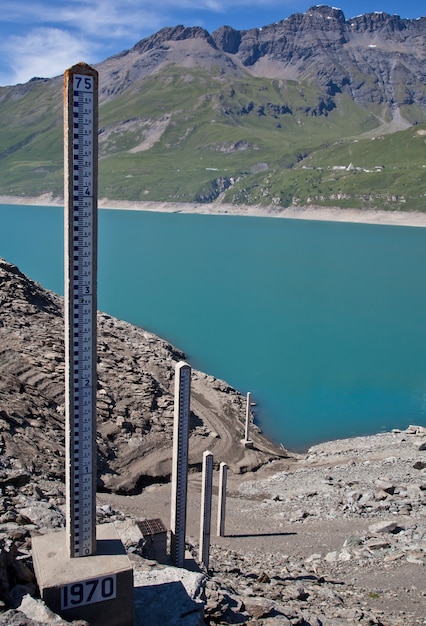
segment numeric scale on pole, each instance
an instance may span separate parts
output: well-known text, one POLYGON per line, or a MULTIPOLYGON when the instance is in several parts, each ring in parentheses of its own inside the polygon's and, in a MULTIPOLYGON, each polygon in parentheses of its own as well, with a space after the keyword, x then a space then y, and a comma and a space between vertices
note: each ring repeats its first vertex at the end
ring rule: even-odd
POLYGON ((97 152, 98 118, 97 110, 98 88, 98 73, 83 63, 66 70, 64 83, 65 149, 65 320, 66 354, 66 440, 67 534, 70 557, 93 555, 96 550, 96 335, 97 289, 97 152))

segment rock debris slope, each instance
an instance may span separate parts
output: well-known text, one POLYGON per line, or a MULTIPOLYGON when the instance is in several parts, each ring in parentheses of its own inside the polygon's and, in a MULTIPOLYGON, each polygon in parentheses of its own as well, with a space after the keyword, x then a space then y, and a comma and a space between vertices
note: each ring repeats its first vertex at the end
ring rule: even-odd
MULTIPOLYGON (((205 619, 209 625, 247 623, 256 625, 341 626, 346 625, 423 626, 426 613, 426 516, 426 427, 411 426, 405 430, 325 443, 313 447, 295 460, 279 460, 263 466, 255 473, 229 474, 225 538, 212 535, 209 575, 206 585, 205 619)), ((103 493, 100 500, 131 516, 142 510, 150 517, 166 510, 161 503, 170 501, 169 485, 154 485, 141 494, 130 499, 103 493)), ((191 513, 188 528, 188 538, 194 554, 198 556, 198 525, 201 484, 198 475, 190 476, 188 509, 191 513)), ((214 497, 213 518, 216 512, 217 501, 214 497)))
POLYGON ((331 442, 313 447, 292 466, 280 469, 281 461, 259 469, 255 477, 245 476, 235 480, 230 489, 228 536, 213 549, 212 567, 218 578, 207 583, 214 600, 206 609, 213 615, 235 611, 241 602, 265 624, 300 624, 314 626, 341 626, 345 624, 374 624, 386 626, 420 626, 425 623, 426 609, 426 481, 426 428, 411 426, 405 431, 331 442))
MULTIPOLYGON (((222 624, 246 624, 262 626, 424 626, 426 611, 426 515, 426 427, 412 426, 403 431, 322 444, 311 448, 306 455, 278 459, 279 451, 254 432, 254 451, 246 450, 239 443, 243 430, 244 399, 224 382, 193 371, 191 454, 188 499, 188 548, 198 560, 197 542, 201 484, 198 469, 202 450, 212 448, 217 461, 226 460, 233 469, 228 476, 226 536, 212 538, 209 571, 194 574, 144 559, 144 549, 130 532, 135 520, 166 515, 170 501, 170 459, 174 364, 185 356, 178 350, 152 334, 99 313, 98 455, 99 465, 98 523, 112 522, 127 534, 122 535, 135 569, 136 625, 191 626, 222 624), (179 576, 186 580, 188 597, 164 618, 164 601, 149 591, 149 580, 163 585, 179 576), (150 601, 149 623, 144 609, 150 601)), ((0 625, 11 626, 37 626, 41 624, 66 624, 37 601, 37 587, 32 569, 31 536, 64 527, 63 321, 62 299, 25 277, 16 267, 0 259, 0 625)), ((218 505, 214 489, 213 513, 218 505)))

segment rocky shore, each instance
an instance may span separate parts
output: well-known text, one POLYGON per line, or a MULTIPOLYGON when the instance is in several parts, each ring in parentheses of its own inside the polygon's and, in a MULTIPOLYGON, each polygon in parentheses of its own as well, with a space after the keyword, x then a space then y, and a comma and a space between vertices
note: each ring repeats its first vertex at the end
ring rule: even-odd
MULTIPOLYGON (((189 493, 188 500, 188 566, 196 571, 182 571, 146 558, 142 542, 128 531, 137 520, 161 517, 168 526, 170 511, 170 475, 174 366, 186 356, 174 346, 143 330, 99 312, 98 363, 98 523, 116 523, 134 565, 136 606, 145 606, 145 612, 137 611, 137 625, 150 605, 150 626, 217 624, 328 626, 356 625, 424 626, 426 611, 426 428, 412 426, 407 430, 317 445, 302 455, 288 454, 253 431, 253 450, 242 447, 246 399, 224 382, 193 370, 192 385, 189 493), (216 537, 213 529, 208 572, 197 566, 201 483, 199 471, 203 450, 212 450, 216 464, 224 460, 230 466, 225 537, 216 537), (188 596, 167 615, 165 603, 146 591, 177 578, 181 577, 188 596)), ((62 299, 28 279, 14 266, 0 259, 0 624, 20 626, 66 623, 48 612, 39 600, 32 567, 31 536, 56 530, 64 526, 64 419, 63 378, 64 372, 62 299)), ((215 489, 213 514, 217 511, 217 493, 215 489)))
MULTIPOLYGON (((183 352, 153 334, 103 313, 98 313, 98 395, 97 401, 98 489, 132 493, 151 483, 168 481, 171 473, 171 448, 172 444, 175 365, 186 357, 183 352)), ((24 471, 31 475, 41 475, 63 480, 64 471, 64 339, 63 299, 30 280, 14 266, 0 259, 0 422, 4 460, 17 458, 24 471)), ((254 429, 253 436, 255 447, 251 450, 233 444, 244 436, 245 398, 225 382, 193 369, 192 376, 190 469, 200 469, 203 451, 208 447, 220 461, 224 460, 236 472, 255 469, 268 460, 284 454, 254 429)))
MULTIPOLYGON (((325 626, 361 625, 418 626, 425 624, 426 606, 426 516, 426 428, 411 426, 406 430, 326 443, 312 447, 306 454, 268 463, 255 472, 230 476, 228 484, 226 530, 224 537, 212 536, 211 557, 205 592, 205 619, 207 624, 231 624, 325 626)), ((166 517, 170 503, 170 486, 158 485, 127 499, 109 494, 102 494, 99 501, 133 519, 141 515, 166 517)), ((194 559, 198 558, 198 526, 201 488, 199 476, 193 474, 190 478, 188 540, 194 559)), ((213 521, 217 510, 216 496, 213 503, 213 521)), ((164 567, 151 564, 151 569, 158 570, 164 567)))
MULTIPOLYGON (((106 209, 180 213, 188 213, 218 215, 235 215, 251 217, 264 217, 358 223, 421 227, 426 227, 426 213, 417 211, 358 209, 320 206, 316 205, 283 207, 275 205, 244 205, 215 202, 197 203, 112 200, 108 198, 101 198, 98 203, 99 208, 106 209)), ((50 206, 63 206, 63 198, 55 197, 50 193, 34 197, 0 196, 0 204, 16 204, 50 206)))

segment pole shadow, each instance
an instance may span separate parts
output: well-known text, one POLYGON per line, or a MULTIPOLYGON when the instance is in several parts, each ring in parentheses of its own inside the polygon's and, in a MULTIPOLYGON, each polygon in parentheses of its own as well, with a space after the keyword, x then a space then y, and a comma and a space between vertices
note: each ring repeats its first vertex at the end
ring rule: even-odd
POLYGON ((278 533, 264 533, 242 534, 224 534, 223 536, 227 538, 244 538, 265 537, 281 537, 286 536, 297 535, 297 533, 295 532, 280 532, 278 533))

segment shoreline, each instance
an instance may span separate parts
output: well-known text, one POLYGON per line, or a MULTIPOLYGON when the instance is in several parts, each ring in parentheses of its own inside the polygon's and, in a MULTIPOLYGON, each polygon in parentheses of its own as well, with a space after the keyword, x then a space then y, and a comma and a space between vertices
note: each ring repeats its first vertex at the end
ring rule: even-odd
MULTIPOLYGON (((217 203, 205 204, 197 203, 138 202, 134 201, 113 201, 106 199, 100 199, 98 205, 105 210, 123 210, 197 214, 203 215, 227 215, 292 219, 316 220, 321 221, 420 227, 426 227, 426 213, 414 212, 404 213, 400 212, 372 211, 333 208, 313 207, 293 207, 286 209, 278 209, 274 207, 224 205, 217 203)), ((307 454, 312 447, 330 444, 334 444, 341 439, 333 439, 310 443, 297 448, 287 447, 284 442, 279 442, 263 432, 263 428, 257 424, 255 428, 272 449, 282 449, 295 459, 307 454)), ((12 196, 0 196, 0 204, 11 204, 31 206, 46 206, 62 208, 63 204, 62 198, 56 198, 49 194, 40 196, 23 198, 12 196)), ((362 437, 374 437, 384 432, 375 432, 367 434, 345 437, 341 440, 345 442, 362 437)), ((220 427, 216 423, 211 425, 211 431, 217 431, 220 427)), ((252 459, 253 466, 257 465, 258 459, 252 459)))
MULTIPOLYGON (((344 209, 336 207, 304 206, 283 208, 271 205, 267 206, 253 205, 238 205, 214 203, 193 203, 111 200, 107 198, 101 198, 98 202, 99 209, 114 210, 126 210, 209 215, 223 215, 307 220, 401 226, 426 227, 426 213, 415 211, 391 211, 363 209, 344 209)), ((63 206, 63 198, 54 197, 51 193, 33 197, 23 197, 0 195, 0 204, 9 204, 43 206, 63 206)))

